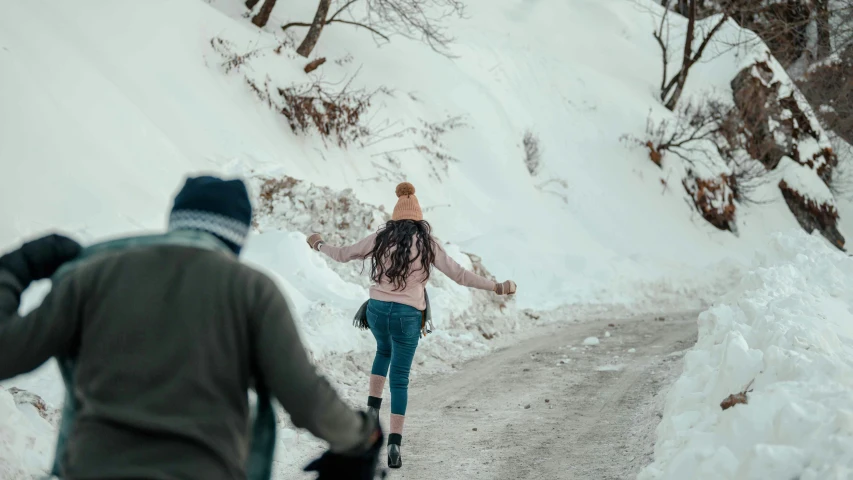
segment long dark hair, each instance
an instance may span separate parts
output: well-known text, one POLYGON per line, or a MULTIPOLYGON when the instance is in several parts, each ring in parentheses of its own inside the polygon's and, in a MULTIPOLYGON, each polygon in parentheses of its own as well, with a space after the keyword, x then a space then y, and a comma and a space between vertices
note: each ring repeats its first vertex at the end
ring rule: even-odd
POLYGON ((395 221, 391 220, 377 234, 374 246, 370 253, 371 265, 371 279, 378 284, 383 278, 387 278, 397 291, 405 289, 407 284, 407 278, 410 274, 421 270, 425 272, 425 279, 429 279, 431 267, 435 258, 435 248, 434 241, 431 235, 431 225, 426 221, 403 220, 395 221), (411 255, 414 241, 417 254, 413 259, 411 255), (420 266, 412 268, 419 260, 420 266), (390 260, 386 266, 386 259, 390 260))

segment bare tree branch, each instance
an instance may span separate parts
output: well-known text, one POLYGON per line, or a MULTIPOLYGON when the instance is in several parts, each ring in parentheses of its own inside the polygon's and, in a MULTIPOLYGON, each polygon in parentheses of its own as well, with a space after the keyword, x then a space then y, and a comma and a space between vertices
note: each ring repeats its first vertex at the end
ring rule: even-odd
POLYGON ((311 27, 311 24, 307 23, 297 22, 290 22, 292 23, 288 23, 281 27, 283 31, 285 31, 290 28, 295 27, 311 27))
POLYGON ((337 20, 332 20, 326 23, 341 23, 355 26, 367 29, 368 30, 387 41, 390 41, 390 38, 386 35, 380 32, 374 28, 362 23, 351 21, 343 20, 339 20, 335 19, 337 20))
MULTIPOLYGON (((662 4, 665 8, 664 14, 662 16, 660 25, 657 31, 653 33, 654 38, 656 39, 662 51, 663 64, 662 66, 663 70, 660 88, 661 92, 665 92, 665 84, 668 73, 668 63, 669 59, 668 46, 668 37, 666 42, 663 37, 664 26, 667 20, 669 9, 669 0, 662 0, 662 4)), ((660 98, 663 100, 663 96, 660 98)))
POLYGON ((281 28, 285 30, 294 27, 310 27, 311 29, 297 52, 304 56, 310 54, 324 26, 333 23, 341 23, 366 29, 387 42, 394 34, 424 42, 437 52, 450 57, 449 45, 455 39, 447 33, 443 25, 444 21, 451 16, 464 17, 464 6, 461 0, 348 0, 329 17, 326 17, 331 0, 321 0, 313 23, 295 22, 288 23, 281 28), (355 16, 351 7, 360 1, 363 6, 355 16), (344 13, 349 13, 349 20, 340 18, 344 13))
POLYGON ((357 2, 359 0, 350 0, 349 2, 344 5, 339 9, 331 16, 327 22, 327 23, 330 21, 335 20, 337 16, 348 8, 353 4, 357 2))

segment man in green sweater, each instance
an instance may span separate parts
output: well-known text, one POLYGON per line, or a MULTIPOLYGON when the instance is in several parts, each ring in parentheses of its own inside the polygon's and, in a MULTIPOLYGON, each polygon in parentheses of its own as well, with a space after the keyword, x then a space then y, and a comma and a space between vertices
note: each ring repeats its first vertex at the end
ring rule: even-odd
MULTIPOLYGON (((0 258, 0 381, 33 370, 54 356, 74 367, 68 400, 75 408, 65 410, 69 427, 56 450, 62 479, 247 479, 255 446, 251 444, 249 388, 278 399, 295 425, 330 443, 330 452, 310 468, 321 474, 344 470, 352 475, 338 478, 371 478, 375 469, 382 433, 375 418, 350 409, 311 364, 298 336, 293 308, 270 278, 240 263, 237 257, 251 225, 251 206, 244 183, 203 176, 189 179, 175 200, 167 234, 112 241, 103 247, 83 250, 75 241, 56 235, 39 238, 0 258), (32 281, 53 277, 54 285, 40 307, 23 317, 18 315, 20 295, 32 281)), ((264 461, 271 464, 274 431, 270 445, 264 461)))

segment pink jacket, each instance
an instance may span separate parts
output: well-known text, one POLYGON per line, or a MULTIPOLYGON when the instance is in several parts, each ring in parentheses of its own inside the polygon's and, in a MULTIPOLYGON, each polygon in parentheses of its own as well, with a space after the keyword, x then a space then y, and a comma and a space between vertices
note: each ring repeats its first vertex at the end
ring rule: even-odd
MULTIPOLYGON (((426 282, 425 273, 414 265, 404 289, 395 291, 394 285, 385 278, 370 288, 370 298, 381 301, 401 303, 422 310, 426 308, 424 292, 426 282)), ((461 285, 484 290, 493 291, 495 287, 495 282, 482 277, 465 269, 450 257, 439 243, 435 242, 436 249, 435 254, 434 266, 452 280, 461 285)), ((342 247, 338 247, 322 244, 318 250, 339 262, 347 262, 359 259, 367 259, 375 244, 376 232, 353 245, 342 247)))

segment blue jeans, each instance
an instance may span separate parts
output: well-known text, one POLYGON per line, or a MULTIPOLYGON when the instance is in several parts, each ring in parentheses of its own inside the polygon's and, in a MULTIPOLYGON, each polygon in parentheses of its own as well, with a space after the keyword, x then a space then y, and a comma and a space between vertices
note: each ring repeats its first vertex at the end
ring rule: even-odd
POLYGON ((386 377, 390 371, 391 414, 405 415, 407 405, 409 376, 411 366, 419 341, 422 323, 422 312, 410 306, 392 302, 386 302, 370 299, 367 309, 368 325, 377 342, 377 349, 371 374, 386 377))

